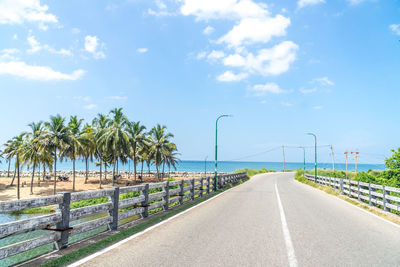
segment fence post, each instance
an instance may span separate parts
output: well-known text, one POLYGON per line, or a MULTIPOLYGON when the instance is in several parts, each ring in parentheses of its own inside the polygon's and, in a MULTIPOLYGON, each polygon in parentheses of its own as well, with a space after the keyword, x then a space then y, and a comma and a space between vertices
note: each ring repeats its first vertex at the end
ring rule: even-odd
POLYGON ((342 194, 344 194, 343 187, 343 179, 340 179, 340 189, 342 194))
POLYGON ((63 193, 58 193, 63 195, 63 202, 57 205, 57 212, 60 212, 62 217, 62 221, 56 224, 56 229, 62 230, 61 234, 61 238, 56 243, 56 249, 62 249, 67 247, 68 245, 68 238, 69 234, 68 232, 70 216, 70 207, 71 193, 69 192, 61 192, 63 193))
POLYGON ((386 195, 385 197, 386 191, 385 192, 385 187, 383 184, 382 189, 382 193, 383 203, 384 211, 387 211, 386 202, 386 195))
POLYGON ((195 184, 195 180, 193 179, 191 179, 191 190, 190 188, 191 196, 191 200, 194 200, 194 195, 195 187, 194 189, 195 184))
POLYGON ((184 188, 184 180, 181 180, 179 185, 180 189, 179 196, 179 204, 181 205, 183 204, 184 188))
POLYGON ((351 197, 352 197, 352 195, 351 192, 352 194, 351 187, 351 182, 349 179, 349 192, 348 196, 351 197))
POLYGON ((201 178, 200 185, 201 183, 200 192, 200 197, 203 197, 204 184, 203 180, 204 182, 204 178, 201 178))
POLYGON ((373 206, 372 203, 372 198, 371 189, 371 185, 372 184, 368 183, 369 197, 369 205, 372 206, 373 206))
POLYGON ((207 195, 210 194, 210 177, 207 177, 207 195))
POLYGON ((109 214, 112 218, 112 222, 109 225, 109 229, 112 230, 117 230, 118 226, 118 216, 119 198, 119 187, 114 187, 114 190, 113 195, 111 199, 112 204, 113 204, 112 208, 109 212, 109 214))
POLYGON ((358 193, 357 191, 358 195, 358 197, 357 195, 359 202, 360 200, 360 181, 358 181, 358 193))
POLYGON ((165 189, 166 195, 165 195, 163 200, 165 201, 164 208, 164 210, 168 210, 169 206, 169 181, 166 181, 165 184, 165 189))
POLYGON ((148 217, 148 209, 149 203, 148 205, 149 195, 149 184, 145 184, 145 187, 143 191, 142 192, 144 196, 145 200, 141 202, 141 205, 144 209, 142 213, 142 217, 144 218, 148 217))

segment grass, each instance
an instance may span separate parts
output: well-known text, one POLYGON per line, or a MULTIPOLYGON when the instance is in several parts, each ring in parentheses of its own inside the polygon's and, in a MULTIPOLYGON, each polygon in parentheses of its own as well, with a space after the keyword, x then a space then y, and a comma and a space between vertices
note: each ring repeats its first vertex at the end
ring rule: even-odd
MULTIPOLYGON (((232 185, 226 187, 200 199, 195 200, 192 202, 183 205, 177 208, 161 214, 131 228, 125 229, 96 243, 89 245, 78 250, 65 255, 59 258, 49 262, 41 266, 50 267, 63 266, 78 260, 95 252, 128 237, 175 215, 206 200, 232 187, 232 185)), ((245 181, 241 181, 237 184, 243 183, 245 181)))
POLYGON ((391 213, 384 212, 384 211, 376 207, 372 207, 367 204, 351 198, 345 195, 342 195, 339 191, 328 186, 317 184, 305 178, 304 175, 304 170, 298 169, 295 175, 295 179, 300 182, 308 185, 323 191, 329 194, 337 197, 351 204, 361 208, 374 214, 390 221, 399 225, 400 225, 400 218, 398 215, 391 213))

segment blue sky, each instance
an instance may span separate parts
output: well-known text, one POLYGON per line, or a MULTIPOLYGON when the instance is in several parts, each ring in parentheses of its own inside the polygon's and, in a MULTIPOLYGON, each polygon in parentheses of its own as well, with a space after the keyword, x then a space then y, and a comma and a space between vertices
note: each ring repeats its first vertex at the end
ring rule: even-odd
MULTIPOLYGON (((175 137, 182 159, 213 159, 215 118, 220 114, 234 114, 234 118, 220 120, 219 156, 223 160, 240 159, 252 161, 282 161, 282 151, 278 149, 268 153, 260 153, 282 145, 295 146, 299 145, 312 146, 313 140, 306 132, 315 132, 321 145, 333 145, 336 161, 344 162, 344 151, 359 151, 362 163, 381 163, 391 150, 400 146, 399 135, 398 108, 400 76, 400 0, 295 0, 266 1, 244 0, 163 0, 77 1, 0 0, 0 52, 1 120, 0 144, 27 128, 31 121, 47 120, 49 116, 59 113, 67 117, 74 115, 90 120, 98 113, 106 113, 114 107, 122 107, 130 119, 140 121, 150 128, 157 123, 165 124, 175 137)), ((302 151, 289 147, 286 151, 287 161, 302 161, 302 151)), ((329 148, 321 147, 319 151, 320 161, 330 162, 329 148)), ((313 161, 312 148, 307 150, 307 161, 313 161)))

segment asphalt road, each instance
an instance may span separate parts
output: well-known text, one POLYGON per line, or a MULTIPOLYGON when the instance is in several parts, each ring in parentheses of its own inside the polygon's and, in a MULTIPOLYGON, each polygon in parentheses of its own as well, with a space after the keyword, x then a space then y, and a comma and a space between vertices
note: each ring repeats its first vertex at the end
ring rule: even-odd
POLYGON ((337 198, 293 180, 293 173, 257 175, 247 182, 188 212, 150 231, 82 264, 84 266, 256 266, 400 266, 400 228, 392 225, 360 210, 337 198))

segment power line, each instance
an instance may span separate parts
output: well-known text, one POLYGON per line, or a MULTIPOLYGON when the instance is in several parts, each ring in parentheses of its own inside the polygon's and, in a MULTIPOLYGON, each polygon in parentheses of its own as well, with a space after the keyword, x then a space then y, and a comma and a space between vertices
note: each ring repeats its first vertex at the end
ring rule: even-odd
POLYGON ((228 160, 226 161, 235 161, 248 158, 254 157, 256 156, 265 154, 281 148, 281 146, 276 146, 278 147, 275 147, 271 149, 265 151, 250 155, 239 158, 228 160))

